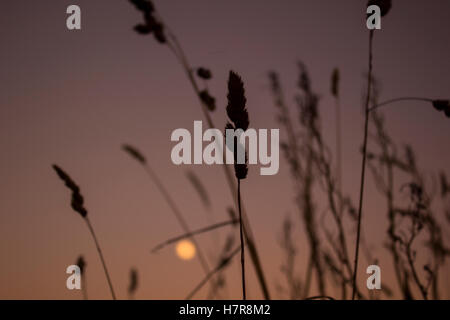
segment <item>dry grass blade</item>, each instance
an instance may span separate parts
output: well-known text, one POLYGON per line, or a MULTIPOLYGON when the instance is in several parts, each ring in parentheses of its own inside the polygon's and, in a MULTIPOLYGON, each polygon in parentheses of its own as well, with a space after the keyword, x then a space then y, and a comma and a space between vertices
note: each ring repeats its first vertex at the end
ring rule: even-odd
POLYGON ((160 250, 166 246, 174 243, 185 238, 190 238, 194 236, 194 235, 198 235, 204 233, 215 230, 222 227, 229 225, 234 225, 239 221, 237 220, 229 220, 231 221, 226 221, 218 223, 199 229, 192 231, 193 232, 183 234, 169 239, 159 244, 152 249, 152 253, 154 253, 160 250))
POLYGON ((340 77, 339 69, 335 68, 333 71, 331 79, 331 92, 335 99, 336 109, 336 157, 337 177, 336 177, 340 191, 342 188, 342 154, 341 149, 342 151, 341 142, 341 112, 339 95, 340 77))
POLYGON ((132 157, 143 165, 146 165, 146 159, 139 150, 132 146, 127 144, 122 145, 122 149, 126 152, 132 157))
POLYGON ((130 271, 130 282, 128 288, 128 292, 130 299, 132 299, 138 287, 138 273, 136 269, 132 268, 130 271))
MULTIPOLYGON (((306 170, 306 161, 302 161, 302 157, 305 153, 299 151, 302 149, 310 149, 303 146, 306 144, 306 139, 299 140, 297 131, 294 127, 288 106, 286 105, 280 80, 278 74, 272 70, 269 74, 270 82, 275 104, 278 110, 277 119, 282 126, 287 136, 287 140, 282 142, 281 146, 283 150, 290 167, 298 199, 311 199, 311 197, 305 195, 309 193, 307 185, 312 184, 307 182, 312 180, 306 175, 312 170, 306 170)), ((297 201, 300 217, 305 224, 308 237, 308 242, 311 252, 309 260, 307 264, 307 270, 303 288, 304 291, 303 296, 307 295, 310 286, 313 266, 317 265, 311 260, 319 255, 313 252, 317 251, 316 239, 313 237, 315 233, 308 230, 314 230, 313 223, 315 216, 311 213, 313 206, 308 205, 308 201, 297 201)), ((303 64, 300 64, 300 79, 298 84, 301 89, 310 91, 310 82, 303 64)), ((305 109, 301 106, 301 110, 305 109)))
POLYGON ((191 183, 199 195, 202 201, 202 202, 207 209, 211 209, 211 204, 210 199, 205 187, 197 176, 193 171, 189 170, 186 174, 188 179, 191 183))
POLYGON ((80 255, 77 260, 76 264, 80 269, 81 280, 81 284, 82 288, 81 288, 84 300, 88 300, 87 294, 86 281, 85 282, 86 276, 86 272, 85 274, 86 268, 86 263, 84 258, 83 255, 80 255))
MULTIPOLYGON (((201 92, 202 90, 196 80, 192 71, 195 70, 190 64, 184 51, 180 43, 174 33, 165 25, 161 22, 160 25, 161 32, 165 39, 168 46, 180 63, 194 91, 199 99, 202 112, 206 119, 209 128, 216 128, 210 114, 211 106, 205 103, 201 96, 201 92)), ((261 288, 264 298, 264 299, 270 300, 270 294, 265 277, 263 269, 252 233, 251 227, 247 217, 246 217, 244 205, 242 205, 243 222, 245 226, 244 230, 244 234, 251 259, 255 268, 257 278, 261 288)), ((228 166, 224 165, 222 166, 231 195, 234 200, 237 187, 233 177, 232 172, 228 166)), ((144 12, 144 17, 154 18, 156 11, 153 5, 150 14, 146 15, 144 12)), ((136 2, 141 2, 144 0, 132 0, 132 2, 136 7, 136 2)), ((142 11, 142 8, 137 7, 138 10, 142 11)), ((157 22, 163 20, 159 17, 157 22)))
MULTIPOLYGON (((372 82, 373 78, 372 74, 373 70, 373 44, 374 30, 370 30, 369 35, 369 49, 368 74, 367 91, 365 105, 365 115, 364 136, 363 141, 361 179, 359 199, 358 219, 357 230, 353 276, 353 281, 352 300, 355 300, 356 290, 356 286, 358 263, 359 247, 360 243, 363 199, 364 194, 365 172, 367 153, 367 143, 368 137, 369 117, 372 86, 372 82)), ((369 0, 368 5, 376 5, 380 7, 381 15, 384 16, 390 11, 392 5, 391 0, 369 0)))
POLYGON ((290 218, 287 216, 283 222, 282 232, 280 240, 280 246, 283 251, 284 259, 280 269, 286 279, 287 291, 291 300, 296 300, 301 298, 302 292, 302 287, 303 283, 295 274, 295 262, 297 255, 298 251, 295 245, 295 241, 293 237, 293 224, 290 218))
POLYGON ((86 264, 86 263, 83 256, 81 255, 80 255, 77 260, 76 264, 80 269, 80 274, 83 275, 84 275, 86 264))
POLYGON ((221 259, 217 266, 210 273, 206 275, 204 279, 202 279, 198 285, 187 295, 185 299, 189 300, 207 283, 211 277, 212 277, 217 273, 229 265, 233 257, 235 256, 241 251, 240 248, 237 248, 231 252, 229 255, 221 259))
POLYGON ((233 124, 235 129, 247 130, 249 125, 249 118, 248 113, 246 107, 246 102, 245 91, 243 82, 241 78, 237 73, 231 71, 229 72, 228 87, 228 96, 227 94, 228 103, 226 108, 227 114, 230 120, 233 124))
MULTIPOLYGON (((246 131, 249 125, 249 116, 246 107, 246 101, 244 85, 242 79, 237 73, 230 70, 228 84, 228 96, 227 94, 228 104, 226 108, 228 117, 233 124, 228 123, 226 129, 232 128, 236 130, 240 129, 246 131)), ((244 151, 244 163, 238 163, 238 144, 240 143, 237 138, 235 138, 234 147, 234 161, 235 175, 237 179, 238 188, 237 189, 237 199, 239 215, 240 236, 241 248, 241 264, 242 282, 243 300, 246 300, 245 262, 244 226, 242 220, 241 195, 240 187, 241 185, 241 180, 247 178, 248 168, 245 146, 241 146, 244 151)))
MULTIPOLYGON (((141 164, 142 164, 145 170, 149 177, 156 186, 164 198, 183 230, 187 235, 192 233, 184 217, 170 194, 162 182, 150 166, 146 161, 141 161, 146 159, 140 151, 136 148, 126 143, 122 149, 130 155, 141 164)), ((210 270, 206 259, 200 247, 195 239, 192 235, 190 238, 193 243, 197 249, 199 261, 205 273, 208 274, 210 270)))
POLYGON ((371 112, 381 107, 389 105, 396 102, 407 101, 422 101, 431 103, 435 110, 439 111, 444 113, 446 117, 450 118, 450 100, 430 99, 431 98, 417 97, 398 97, 400 98, 396 98, 385 101, 381 103, 378 103, 370 107, 369 110, 371 112))
POLYGON ((352 300, 354 300, 356 295, 356 291, 357 283, 356 285, 358 264, 361 226, 362 216, 362 212, 364 191, 365 177, 365 173, 367 154, 368 129, 369 123, 369 104, 371 100, 372 85, 373 75, 372 77, 373 61, 373 39, 374 33, 371 29, 369 36, 369 69, 367 85, 367 89, 365 105, 365 116, 364 135, 363 142, 362 159, 361 178, 359 198, 358 220, 357 225, 357 232, 355 249, 354 266, 353 271, 352 300))
POLYGON ((229 216, 232 221, 237 221, 237 222, 239 221, 235 211, 234 209, 235 208, 229 207, 227 208, 227 212, 229 216))
POLYGON ((78 186, 70 177, 70 176, 59 167, 56 165, 52 165, 53 168, 56 172, 60 179, 64 181, 66 186, 72 191, 71 207, 72 207, 74 211, 78 212, 83 218, 86 218, 88 213, 85 207, 84 206, 84 199, 80 192, 80 190, 78 186))
POLYGON ((201 91, 200 90, 199 95, 200 99, 202 100, 204 104, 208 109, 210 111, 214 111, 216 108, 216 102, 214 97, 212 96, 211 95, 207 89, 205 89, 201 91))
POLYGON ((443 199, 450 191, 450 185, 447 181, 447 180, 446 176, 444 172, 441 172, 439 176, 440 178, 441 196, 443 199))
POLYGON ((332 73, 331 82, 331 92, 334 97, 337 98, 339 97, 339 84, 340 78, 339 69, 335 68, 332 73))
POLYGON ((78 212, 83 218, 86 223, 95 243, 98 252, 102 263, 103 267, 113 299, 116 300, 116 298, 112 284, 106 264, 98 241, 91 223, 87 215, 87 211, 84 206, 84 200, 81 194, 80 189, 67 173, 58 166, 54 164, 52 167, 56 172, 59 177, 64 181, 66 186, 72 191, 72 198, 71 205, 74 211, 78 212))

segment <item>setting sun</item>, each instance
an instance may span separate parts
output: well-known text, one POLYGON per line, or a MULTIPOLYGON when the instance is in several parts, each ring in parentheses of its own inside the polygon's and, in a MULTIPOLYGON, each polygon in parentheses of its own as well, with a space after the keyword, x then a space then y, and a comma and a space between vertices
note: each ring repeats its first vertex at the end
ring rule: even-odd
POLYGON ((176 246, 176 253, 179 258, 183 260, 190 260, 194 257, 196 253, 196 249, 194 245, 191 241, 187 240, 183 240, 179 242, 178 242, 176 246))

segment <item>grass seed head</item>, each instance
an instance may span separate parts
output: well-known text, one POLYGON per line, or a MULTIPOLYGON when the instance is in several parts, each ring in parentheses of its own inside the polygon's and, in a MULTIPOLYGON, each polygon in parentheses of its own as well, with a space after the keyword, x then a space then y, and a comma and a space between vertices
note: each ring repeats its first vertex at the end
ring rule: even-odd
POLYGON ((59 178, 65 182, 65 184, 72 192, 71 206, 73 210, 77 212, 84 218, 86 217, 88 212, 84 206, 84 199, 80 192, 80 190, 76 183, 75 183, 67 173, 58 166, 55 164, 52 166, 55 171, 59 177, 59 178))

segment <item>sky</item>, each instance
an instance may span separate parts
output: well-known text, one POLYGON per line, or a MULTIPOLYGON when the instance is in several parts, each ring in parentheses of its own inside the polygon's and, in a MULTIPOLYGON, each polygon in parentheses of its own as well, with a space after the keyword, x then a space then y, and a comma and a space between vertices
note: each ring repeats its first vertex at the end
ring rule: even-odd
MULTIPOLYGON (((55 162, 65 169, 80 186, 119 297, 126 300, 130 268, 135 267, 139 273, 138 299, 183 299, 204 274, 195 259, 186 261, 176 258, 174 245, 154 255, 150 251, 154 245, 182 231, 163 198, 139 165, 120 150, 122 143, 134 144, 143 152, 186 216, 190 227, 196 228, 227 219, 226 208, 234 204, 220 166, 175 166, 170 159, 172 131, 178 128, 193 130, 194 120, 204 120, 196 97, 180 65, 167 47, 133 32, 133 26, 142 21, 141 14, 127 1, 84 0, 3 1, 0 5, 0 31, 2 42, 0 53, 0 180, 0 299, 81 299, 81 292, 66 289, 66 269, 83 253, 87 262, 87 288, 90 299, 110 299, 105 276, 88 229, 80 216, 71 210, 69 193, 50 167, 55 162), (194 171, 205 186, 211 199, 212 211, 206 210, 185 175, 188 170, 194 171), (81 30, 69 31, 66 27, 66 9, 72 3, 81 7, 81 30)), ((323 132, 327 143, 334 147, 335 117, 334 101, 329 92, 331 71, 336 67, 341 71, 341 87, 343 158, 343 190, 356 202, 359 190, 363 125, 362 102, 368 55, 368 32, 365 22, 365 1, 300 0, 260 1, 154 0, 157 10, 180 41, 192 66, 210 68, 214 76, 207 86, 217 100, 217 109, 211 115, 219 129, 224 128, 228 73, 232 69, 241 75, 245 85, 251 128, 279 128, 267 74, 271 69, 279 72, 286 97, 293 111, 298 74, 297 61, 303 61, 309 70, 314 90, 319 93, 323 132)), ((391 12, 382 19, 382 29, 374 32, 374 72, 381 84, 380 101, 403 96, 450 98, 449 19, 450 2, 446 0, 423 1, 395 0, 391 12)), ((294 202, 293 184, 288 165, 280 153, 280 172, 273 176, 260 176, 258 167, 251 167, 248 178, 242 183, 242 194, 269 285, 274 297, 284 297, 275 290, 284 280, 280 270, 283 257, 278 243, 283 221, 288 214, 293 219, 299 247, 297 271, 304 275, 306 252, 304 229, 294 202)), ((450 175, 449 123, 447 118, 422 102, 404 102, 385 108, 387 127, 398 144, 411 144, 417 153, 419 164, 431 182, 440 169, 450 175)), ((392 262, 383 245, 386 239, 385 203, 368 175, 363 225, 365 236, 380 264, 383 279, 392 283, 392 262)), ((219 232, 198 237, 198 241, 211 261, 217 257, 217 248, 231 230, 225 228, 219 232)), ((228 288, 223 297, 240 298, 240 265, 235 261, 226 272, 228 288)), ((248 266, 248 296, 256 299, 262 297, 252 269, 248 266)), ((450 278, 442 278, 442 291, 450 298, 450 278)), ((364 286, 367 261, 363 260, 358 277, 364 286)), ((202 290, 197 298, 205 298, 208 290, 202 290)), ((353 239, 355 230, 349 227, 349 238, 353 239)), ((353 241, 348 247, 353 255, 353 241)))

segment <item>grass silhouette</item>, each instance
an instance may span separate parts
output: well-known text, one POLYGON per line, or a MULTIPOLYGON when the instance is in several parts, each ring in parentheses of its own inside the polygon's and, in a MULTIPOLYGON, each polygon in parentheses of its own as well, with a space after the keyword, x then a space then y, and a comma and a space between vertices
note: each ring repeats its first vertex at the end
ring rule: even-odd
POLYGON ((240 221, 238 220, 228 220, 230 221, 226 221, 213 224, 206 227, 201 228, 188 233, 183 234, 169 239, 155 246, 151 251, 154 253, 162 249, 166 246, 174 243, 186 238, 190 238, 196 235, 202 234, 203 233, 208 232, 221 228, 225 226, 234 225, 240 221))
POLYGON ((130 300, 134 299, 134 295, 137 290, 138 286, 138 273, 136 269, 135 268, 131 268, 130 271, 130 280, 128 288, 128 292, 129 298, 130 300))
MULTIPOLYGON (((281 146, 292 179, 295 209, 302 227, 302 238, 295 237, 293 220, 283 220, 280 244, 283 256, 281 272, 286 284, 279 291, 291 299, 319 300, 350 299, 374 299, 393 296, 393 284, 385 284, 379 293, 365 291, 365 283, 358 284, 358 269, 363 259, 372 264, 378 264, 379 258, 372 250, 363 229, 366 179, 373 179, 376 189, 386 203, 386 220, 387 226, 385 246, 392 260, 397 289, 403 299, 440 299, 443 291, 441 280, 448 272, 447 259, 450 255, 450 250, 446 240, 446 226, 441 221, 442 216, 450 223, 450 184, 444 172, 439 173, 438 187, 429 184, 411 146, 398 146, 386 127, 386 119, 380 111, 397 103, 419 102, 450 118, 450 100, 411 96, 400 97, 379 102, 379 83, 374 74, 374 39, 376 30, 369 33, 368 68, 363 106, 364 114, 359 191, 356 206, 343 189, 343 165, 347 154, 342 154, 342 132, 341 105, 345 106, 341 92, 341 74, 346 70, 332 69, 329 94, 333 100, 336 126, 335 138, 330 149, 324 134, 320 112, 321 94, 316 92, 305 64, 298 62, 298 79, 294 103, 295 116, 285 98, 279 75, 274 70, 268 74, 278 122, 282 129, 283 139, 281 146), (305 260, 299 261, 301 241, 305 241, 305 260), (418 257, 419 253, 427 258, 424 264, 418 257), (354 246, 353 264, 349 248, 354 246), (436 203, 444 208, 439 212, 436 203)), ((223 274, 240 253, 240 282, 242 286, 242 299, 247 299, 249 269, 246 253, 252 261, 263 298, 267 299, 271 297, 244 205, 241 191, 249 171, 246 152, 244 163, 237 164, 239 143, 236 138, 233 151, 235 162, 234 167, 222 165, 234 206, 227 210, 229 220, 210 221, 203 227, 190 228, 188 216, 177 205, 177 200, 149 164, 143 153, 133 146, 126 144, 121 148, 142 166, 163 197, 182 229, 182 233, 157 244, 151 251, 156 252, 182 239, 190 239, 195 245, 204 275, 185 298, 192 299, 206 284, 211 288, 207 297, 219 297, 219 290, 225 286, 223 274), (223 229, 230 232, 222 248, 215 248, 214 256, 208 261, 204 252, 196 239, 197 235, 216 232, 223 229), (237 245, 237 228, 239 228, 239 245, 237 245)), ((208 89, 208 81, 213 81, 213 72, 204 66, 192 68, 179 41, 160 15, 150 0, 129 0, 144 17, 134 28, 135 33, 153 38, 156 42, 167 47, 175 56, 193 89, 209 128, 216 128, 210 113, 219 111, 217 100, 208 89)), ((249 116, 243 80, 238 73, 230 70, 227 81, 228 91, 226 113, 228 121, 225 129, 248 130, 249 116)), ((86 223, 95 243, 113 299, 116 299, 109 273, 79 187, 66 172, 54 164, 53 169, 71 192, 71 207, 86 223)), ((187 177, 205 209, 211 213, 213 206, 208 190, 192 171, 187 171, 187 177)), ((133 267, 129 273, 128 298, 134 299, 137 289, 144 284, 133 267)), ((389 13, 392 3, 388 0, 371 0, 367 3, 379 5, 383 16, 389 13)), ((86 266, 84 258, 80 256, 77 261, 82 273, 83 298, 87 299, 85 278, 86 266)))
POLYGON ((87 290, 86 283, 86 267, 87 265, 83 255, 80 255, 77 260, 76 263, 76 265, 80 268, 81 282, 81 287, 83 298, 84 300, 88 300, 87 290))
POLYGON ((197 249, 199 261, 206 275, 210 272, 209 266, 201 248, 198 244, 194 236, 189 227, 186 219, 183 215, 181 211, 176 204, 173 198, 169 192, 155 172, 148 163, 145 156, 136 148, 128 144, 122 145, 122 149, 142 165, 151 181, 155 184, 165 200, 185 233, 188 234, 190 239, 194 244, 197 249))
POLYGON ((73 210, 80 214, 84 221, 85 221, 92 236, 102 264, 107 280, 111 294, 114 300, 116 300, 116 296, 113 287, 105 261, 104 257, 95 233, 91 223, 88 217, 88 212, 84 205, 84 199, 82 195, 78 186, 66 172, 57 165, 52 165, 53 168, 59 177, 72 192, 71 206, 73 210))
MULTIPOLYGON (((249 116, 246 107, 246 101, 244 85, 240 76, 234 72, 230 70, 228 82, 228 96, 227 94, 228 104, 226 110, 231 123, 229 121, 226 126, 227 129, 241 130, 244 132, 248 129, 249 123, 249 116)), ((245 248, 243 232, 243 226, 241 202, 241 180, 246 179, 248 171, 247 156, 245 152, 244 153, 245 163, 238 163, 238 150, 240 142, 235 137, 234 146, 234 165, 238 188, 237 191, 237 200, 239 216, 241 259, 242 289, 243 295, 243 300, 246 300, 245 262, 245 248)))
MULTIPOLYGON (((181 65, 193 89, 199 100, 202 112, 207 122, 208 128, 216 128, 210 114, 214 109, 211 104, 215 100, 209 93, 206 88, 202 89, 196 80, 194 71, 197 71, 197 75, 203 80, 211 78, 212 74, 209 70, 203 67, 199 68, 193 68, 190 64, 182 46, 175 35, 157 12, 152 2, 148 0, 130 0, 137 10, 143 14, 145 24, 137 24, 134 29, 138 34, 147 35, 153 34, 158 42, 164 45, 167 45, 181 65), (147 26, 143 32, 142 25, 147 26), (207 72, 199 72, 199 70, 205 71, 207 72)), ((243 225, 243 231, 251 259, 255 268, 257 278, 265 299, 270 299, 270 295, 257 249, 255 244, 250 225, 246 216, 243 204, 241 204, 241 208, 243 225)), ((227 165, 222 166, 231 195, 233 200, 237 191, 237 186, 233 178, 233 174, 227 165)))

